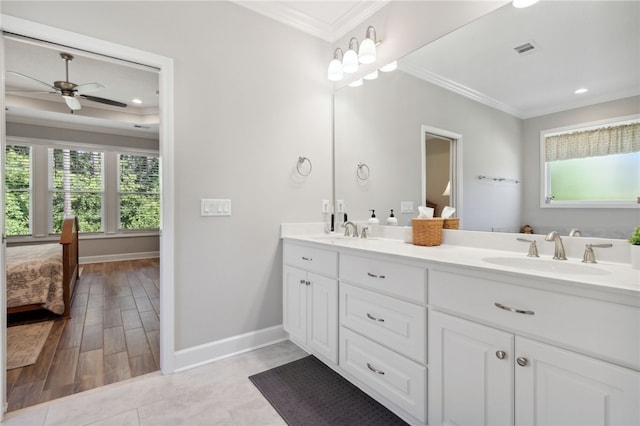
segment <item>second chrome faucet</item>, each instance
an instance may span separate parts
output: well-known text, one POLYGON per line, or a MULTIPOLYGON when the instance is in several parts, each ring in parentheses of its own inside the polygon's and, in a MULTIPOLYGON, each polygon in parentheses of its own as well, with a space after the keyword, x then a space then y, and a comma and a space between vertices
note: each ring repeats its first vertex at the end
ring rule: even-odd
POLYGON ((560 260, 567 260, 563 243, 560 234, 556 231, 551 231, 545 238, 546 241, 553 241, 555 245, 554 254, 553 259, 560 260))

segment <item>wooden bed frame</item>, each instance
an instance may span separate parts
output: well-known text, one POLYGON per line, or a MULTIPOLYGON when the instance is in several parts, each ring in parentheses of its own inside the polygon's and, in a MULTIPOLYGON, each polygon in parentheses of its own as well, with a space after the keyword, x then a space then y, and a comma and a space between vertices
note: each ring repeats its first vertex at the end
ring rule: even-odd
MULTIPOLYGON (((62 317, 66 318, 70 318, 71 304, 77 280, 80 278, 79 267, 78 232, 79 232, 77 216, 69 216, 64 219, 60 238, 59 242, 62 246, 63 278, 63 295, 65 308, 62 317)), ((32 304, 7 308, 7 314, 30 311, 35 310, 42 309, 42 304, 32 304)))

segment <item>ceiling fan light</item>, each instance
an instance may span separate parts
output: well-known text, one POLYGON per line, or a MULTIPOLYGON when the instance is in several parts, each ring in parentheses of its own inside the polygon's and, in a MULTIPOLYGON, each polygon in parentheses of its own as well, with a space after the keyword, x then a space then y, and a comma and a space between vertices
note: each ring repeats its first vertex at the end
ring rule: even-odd
POLYGON ((68 107, 72 110, 77 110, 81 109, 81 105, 80 103, 75 97, 66 95, 62 95, 68 107))
POLYGON ((397 61, 394 61, 380 68, 380 71, 385 72, 389 72, 393 71, 397 69, 398 65, 397 61))
POLYGON ((135 99, 132 99, 132 103, 137 104, 141 104, 143 103, 141 99, 137 98, 133 98, 135 99))

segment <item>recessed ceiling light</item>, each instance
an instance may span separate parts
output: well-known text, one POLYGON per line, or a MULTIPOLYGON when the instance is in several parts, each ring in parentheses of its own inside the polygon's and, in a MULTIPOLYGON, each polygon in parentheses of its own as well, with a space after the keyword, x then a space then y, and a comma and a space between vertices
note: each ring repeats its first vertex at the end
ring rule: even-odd
POLYGON ((579 88, 574 91, 575 94, 582 94, 587 92, 589 90, 586 88, 579 88))
POLYGON ((132 98, 132 102, 136 104, 142 104, 142 100, 138 98, 134 98, 133 100, 132 98))
POLYGON ((516 8, 525 8, 530 6, 538 2, 538 0, 512 0, 512 5, 516 8))

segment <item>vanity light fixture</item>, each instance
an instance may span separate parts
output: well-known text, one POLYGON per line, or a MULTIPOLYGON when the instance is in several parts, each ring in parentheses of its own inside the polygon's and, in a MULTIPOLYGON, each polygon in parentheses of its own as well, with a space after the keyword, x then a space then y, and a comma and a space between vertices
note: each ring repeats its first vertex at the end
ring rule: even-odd
POLYGON ((334 52, 334 58, 330 63, 328 69, 328 79, 331 81, 340 81, 343 77, 343 67, 342 65, 343 53, 341 48, 337 48, 334 52))
POLYGON ((349 43, 349 49, 344 54, 342 64, 342 69, 344 73, 354 73, 358 71, 359 64, 357 51, 359 46, 358 40, 354 37, 352 37, 349 43))
POLYGON ((385 65, 379 69, 380 71, 385 72, 390 72, 396 70, 398 65, 397 62, 398 61, 394 61, 390 63, 386 65, 385 65))
POLYGON ((376 61, 376 32, 374 26, 369 26, 366 31, 365 38, 360 45, 359 54, 358 54, 360 63, 365 64, 370 64, 376 61))
POLYGON ((513 7, 518 8, 525 8, 530 6, 538 2, 540 0, 513 0, 512 3, 513 7))
POLYGON ((586 88, 579 88, 574 91, 575 94, 583 94, 587 92, 589 90, 586 88))
POLYGON ((378 70, 374 70, 374 71, 368 74, 363 77, 366 80, 374 80, 378 78, 378 70))
POLYGON ((359 87, 363 85, 363 79, 359 79, 354 81, 347 86, 351 87, 359 87))

